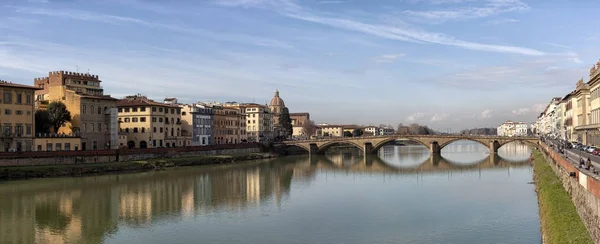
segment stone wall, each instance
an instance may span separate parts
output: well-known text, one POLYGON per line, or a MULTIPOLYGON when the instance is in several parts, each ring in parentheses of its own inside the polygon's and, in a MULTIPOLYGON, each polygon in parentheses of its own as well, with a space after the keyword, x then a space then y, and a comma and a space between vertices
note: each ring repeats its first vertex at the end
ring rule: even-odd
POLYGON ((565 189, 570 196, 576 208, 578 213, 582 219, 595 243, 600 243, 600 177, 592 174, 588 171, 579 168, 562 157, 562 155, 551 149, 543 143, 540 148, 543 152, 544 156, 562 181, 565 189), (574 176, 570 176, 570 173, 574 173, 574 176))
POLYGON ((96 163, 121 162, 127 161, 144 160, 166 158, 177 158, 210 155, 229 155, 253 153, 257 153, 261 151, 259 144, 251 143, 237 144, 191 147, 167 148, 112 150, 80 151, 37 152, 0 153, 0 167, 5 166, 28 166, 51 165, 85 164, 96 163))

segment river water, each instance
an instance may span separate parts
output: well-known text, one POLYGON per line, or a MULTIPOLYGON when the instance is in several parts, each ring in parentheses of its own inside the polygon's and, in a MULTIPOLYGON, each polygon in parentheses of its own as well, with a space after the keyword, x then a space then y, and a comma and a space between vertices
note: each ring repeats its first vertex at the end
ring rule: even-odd
POLYGON ((349 149, 332 150, 324 157, 292 156, 248 164, 224 166, 190 167, 157 172, 74 178, 40 179, 0 183, 0 243, 257 243, 461 243, 541 243, 537 202, 532 179, 532 169, 529 164, 530 150, 525 144, 511 143, 500 148, 498 155, 491 158, 486 147, 472 142, 460 141, 443 148, 441 157, 430 158, 427 148, 415 145, 382 147, 377 156, 365 157, 355 150, 349 149))

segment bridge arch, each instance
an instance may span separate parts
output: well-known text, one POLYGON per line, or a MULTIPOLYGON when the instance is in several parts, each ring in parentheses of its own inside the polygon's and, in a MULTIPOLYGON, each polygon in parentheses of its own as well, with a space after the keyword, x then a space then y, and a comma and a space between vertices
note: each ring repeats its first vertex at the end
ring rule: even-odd
POLYGON ((381 141, 376 144, 374 144, 372 149, 372 153, 376 153, 380 148, 391 142, 395 141, 404 140, 408 141, 415 142, 426 147, 426 148, 430 149, 431 145, 427 144, 427 143, 420 140, 415 139, 411 138, 403 137, 390 137, 392 138, 388 138, 381 141))
POLYGON ((499 143, 498 141, 499 145, 498 149, 505 145, 512 142, 523 142, 527 144, 531 147, 533 148, 537 148, 538 146, 537 142, 538 141, 534 142, 530 139, 519 138, 516 138, 512 139, 504 140, 500 142, 499 143))
POLYGON ((307 145, 301 143, 297 143, 299 144, 284 144, 279 148, 285 149, 283 150, 287 149, 297 147, 295 148, 300 148, 304 150, 308 153, 310 153, 310 147, 311 146, 307 145))
POLYGON ((336 145, 350 145, 355 147, 359 149, 364 152, 364 145, 361 145, 349 140, 347 141, 343 141, 339 140, 341 141, 334 141, 328 142, 323 144, 318 147, 318 153, 321 154, 325 153, 331 146, 336 145))
POLYGON ((490 145, 480 140, 468 137, 464 137, 466 138, 454 138, 447 141, 441 144, 440 145, 440 150, 441 150, 448 145, 454 142, 463 140, 476 142, 480 144, 489 149, 490 145))

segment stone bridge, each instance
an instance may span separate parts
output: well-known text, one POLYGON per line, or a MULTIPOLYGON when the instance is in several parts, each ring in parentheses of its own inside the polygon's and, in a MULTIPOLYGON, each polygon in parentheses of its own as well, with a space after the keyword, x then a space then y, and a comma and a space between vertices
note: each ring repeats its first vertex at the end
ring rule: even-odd
POLYGON ((421 144, 428 148, 431 154, 440 154, 443 148, 453 142, 460 140, 470 140, 481 144, 489 148, 491 153, 497 153, 498 149, 509 142, 518 141, 525 142, 537 147, 538 138, 534 137, 513 137, 491 136, 477 136, 455 135, 390 135, 388 136, 356 137, 333 138, 314 140, 290 141, 281 142, 285 146, 295 146, 303 148, 312 155, 317 154, 323 154, 329 148, 334 145, 346 144, 355 146, 361 149, 366 154, 374 154, 383 146, 396 141, 406 140, 421 144))

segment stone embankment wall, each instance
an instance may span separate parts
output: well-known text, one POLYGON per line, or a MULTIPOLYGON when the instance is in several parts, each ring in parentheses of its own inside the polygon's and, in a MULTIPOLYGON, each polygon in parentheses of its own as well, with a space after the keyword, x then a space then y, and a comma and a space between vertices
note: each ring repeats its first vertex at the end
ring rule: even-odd
POLYGON ((257 153, 261 151, 260 145, 253 143, 247 143, 243 144, 220 145, 208 146, 169 148, 137 149, 103 150, 89 151, 68 151, 46 152, 36 152, 0 153, 0 167, 5 166, 28 166, 51 165, 86 164, 94 163, 123 162, 141 160, 178 158, 214 155, 229 155, 253 153, 257 153))
POLYGON ((551 149, 543 143, 540 147, 544 153, 544 156, 561 180, 565 189, 568 193, 592 238, 595 243, 600 243, 600 177, 586 170, 579 168, 565 159, 562 155, 551 149))

